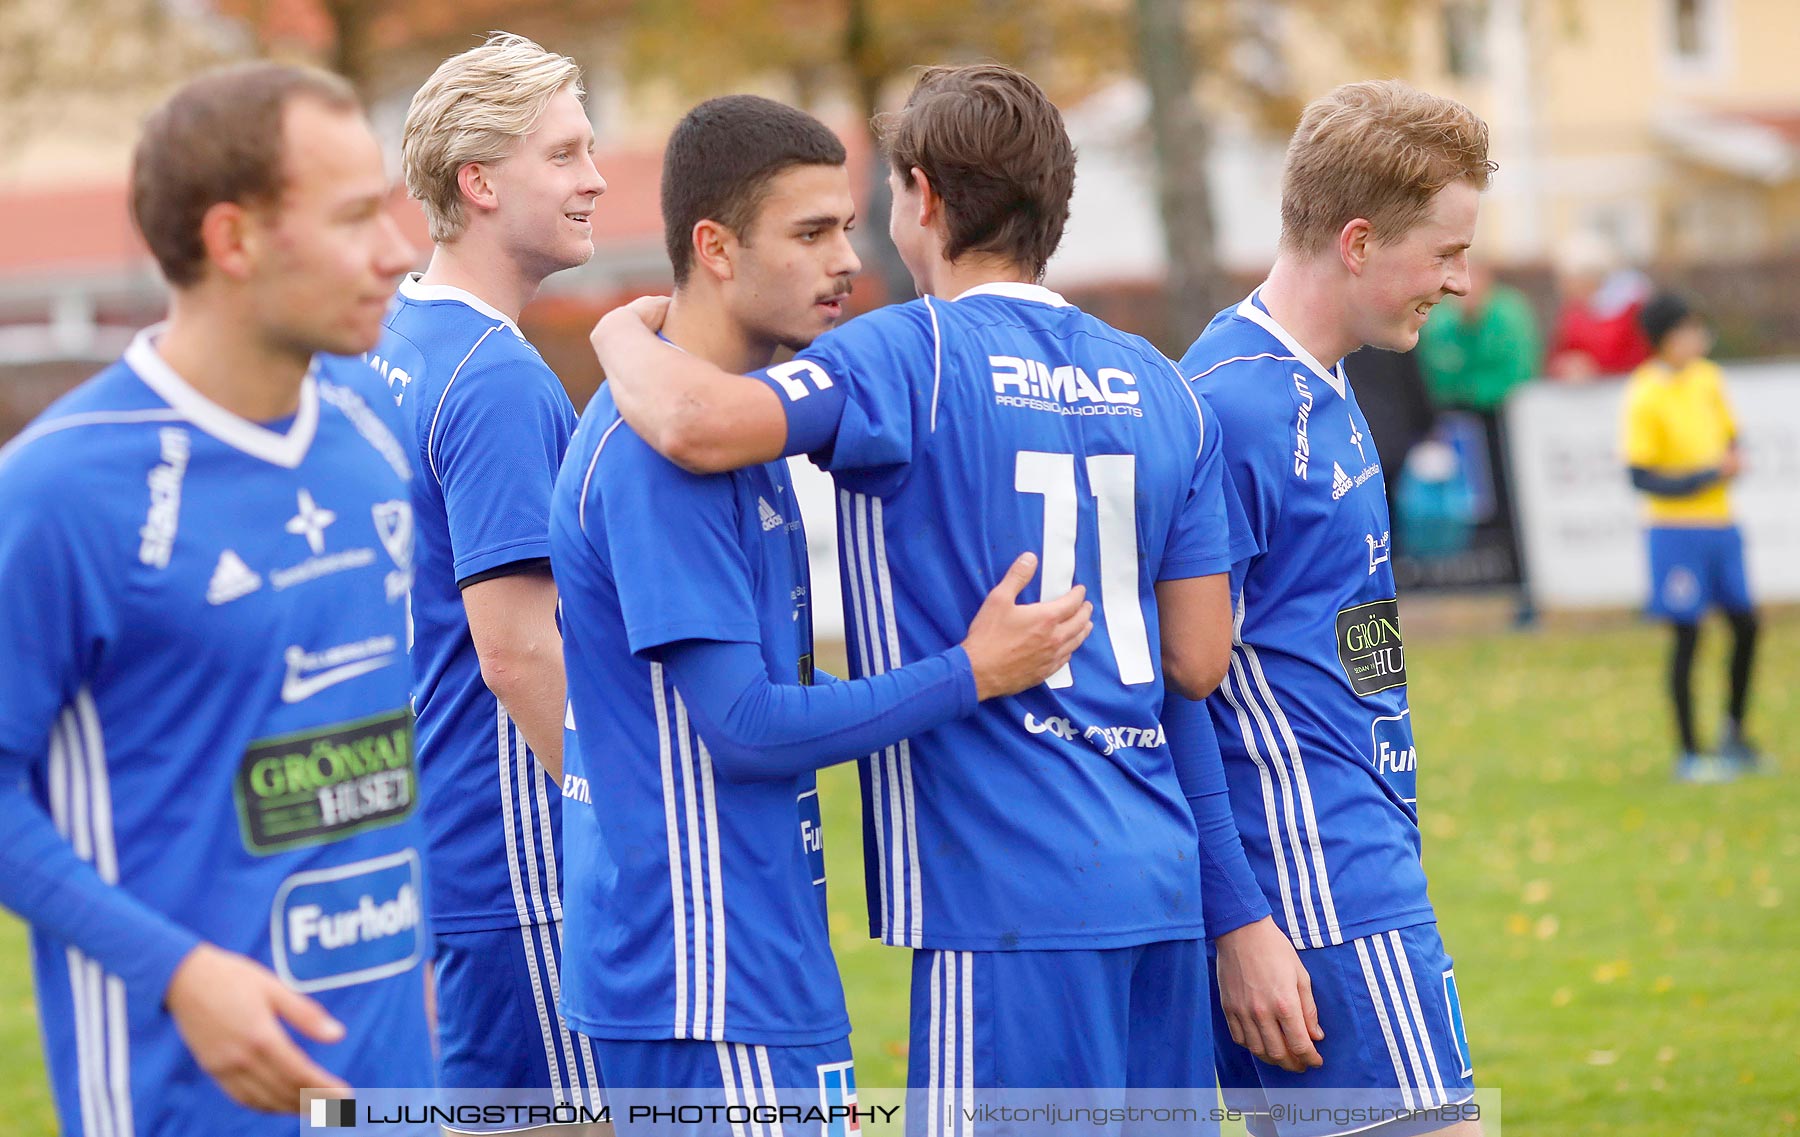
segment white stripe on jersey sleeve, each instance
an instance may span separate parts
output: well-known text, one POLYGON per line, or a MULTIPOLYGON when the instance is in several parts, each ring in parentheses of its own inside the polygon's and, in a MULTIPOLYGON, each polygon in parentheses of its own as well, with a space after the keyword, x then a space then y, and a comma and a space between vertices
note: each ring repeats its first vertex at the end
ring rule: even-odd
POLYGON ((688 1026, 688 936, 686 911, 687 903, 683 879, 674 785, 673 749, 662 663, 651 663, 650 676, 657 731, 671 889, 675 983, 674 1038, 692 1038, 688 1026))
POLYGON ((428 430, 426 445, 426 456, 430 463, 433 476, 441 483, 442 480, 435 463, 435 441, 438 422, 451 387, 465 366, 486 339, 505 325, 495 325, 483 333, 456 367, 441 393, 428 430))
POLYGON ((937 414, 942 372, 942 336, 938 315, 930 297, 925 295, 922 299, 930 317, 934 341, 932 398, 929 419, 929 430, 934 434, 937 426, 937 414))
POLYGON ((673 697, 675 737, 682 778, 682 808, 686 826, 686 859, 694 922, 693 947, 694 962, 692 1022, 684 1026, 683 1037, 706 1038, 706 1018, 709 1008, 708 992, 709 937, 707 896, 703 876, 704 851, 701 841, 699 796, 697 792, 693 752, 685 707, 678 692, 673 697))
MULTIPOLYGON (((921 947, 923 934, 922 887, 916 827, 917 812, 914 799, 910 740, 903 739, 898 742, 897 764, 903 791, 908 880, 909 919, 906 923, 906 946, 921 947)), ((898 626, 888 561, 883 504, 879 497, 873 499, 872 510, 880 602, 885 623, 888 653, 883 671, 904 666, 898 636, 898 626)))

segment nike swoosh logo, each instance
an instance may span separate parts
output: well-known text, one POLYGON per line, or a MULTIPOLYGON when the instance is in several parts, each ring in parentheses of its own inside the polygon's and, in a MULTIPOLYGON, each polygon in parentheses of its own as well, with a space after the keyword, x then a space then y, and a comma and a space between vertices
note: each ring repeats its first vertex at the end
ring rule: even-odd
POLYGON ((295 675, 291 669, 286 676, 281 691, 281 699, 288 704, 300 702, 325 689, 361 675, 376 671, 389 665, 394 658, 391 654, 371 659, 353 662, 324 670, 304 678, 295 675))

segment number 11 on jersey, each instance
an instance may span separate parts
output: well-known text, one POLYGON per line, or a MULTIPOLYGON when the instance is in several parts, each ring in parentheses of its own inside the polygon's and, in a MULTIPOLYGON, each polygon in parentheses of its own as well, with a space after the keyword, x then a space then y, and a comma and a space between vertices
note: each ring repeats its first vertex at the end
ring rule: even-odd
MULTIPOLYGON (((1102 614, 1122 683, 1129 685, 1151 682, 1156 678, 1138 588, 1138 550, 1136 524, 1135 454, 1088 455, 1086 465, 1090 491, 1094 499, 1101 579, 1097 607, 1102 614)), ((1021 450, 1016 454, 1015 491, 1044 497, 1041 598, 1056 597, 1073 586, 1080 515, 1073 454, 1021 450)), ((1070 664, 1066 664, 1046 681, 1051 688, 1068 688, 1074 683, 1070 664)))

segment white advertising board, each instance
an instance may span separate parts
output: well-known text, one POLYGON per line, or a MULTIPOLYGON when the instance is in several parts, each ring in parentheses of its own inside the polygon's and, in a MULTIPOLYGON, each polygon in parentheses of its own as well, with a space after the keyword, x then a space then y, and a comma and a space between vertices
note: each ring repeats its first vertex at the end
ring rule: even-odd
MULTIPOLYGON (((1518 391, 1507 405, 1509 453, 1530 590, 1536 603, 1547 608, 1629 607, 1643 604, 1649 589, 1641 503, 1629 483, 1621 457, 1620 422, 1624 384, 1616 381, 1576 387, 1539 382, 1518 391)), ((1740 426, 1745 472, 1732 486, 1732 498, 1745 538, 1751 588, 1760 601, 1800 601, 1800 362, 1730 364, 1726 369, 1729 392, 1740 426)))

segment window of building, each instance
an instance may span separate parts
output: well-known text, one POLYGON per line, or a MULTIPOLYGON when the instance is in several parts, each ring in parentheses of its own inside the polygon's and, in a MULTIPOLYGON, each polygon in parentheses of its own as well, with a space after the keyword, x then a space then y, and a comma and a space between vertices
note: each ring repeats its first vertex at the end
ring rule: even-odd
POLYGON ((1728 23, 1728 0, 1663 0, 1666 54, 1672 69, 1679 74, 1715 74, 1724 70, 1728 23))
POLYGON ((1442 9, 1447 71, 1456 78, 1480 78, 1487 70, 1485 27, 1488 17, 1488 4, 1483 0, 1447 0, 1442 9))

